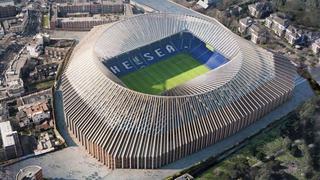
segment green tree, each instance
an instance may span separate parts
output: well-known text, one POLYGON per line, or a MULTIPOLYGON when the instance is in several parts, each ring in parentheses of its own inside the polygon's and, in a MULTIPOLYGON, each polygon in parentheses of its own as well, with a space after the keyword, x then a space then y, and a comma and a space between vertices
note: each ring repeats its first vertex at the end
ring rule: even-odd
POLYGON ((306 2, 306 6, 309 8, 314 9, 319 7, 320 1, 318 0, 307 0, 306 2))
POLYGON ((295 157, 301 157, 302 156, 302 152, 297 145, 293 145, 290 151, 290 154, 294 156, 295 157))
POLYGON ((266 159, 266 154, 260 151, 256 154, 256 158, 259 159, 259 160, 264 162, 266 159))

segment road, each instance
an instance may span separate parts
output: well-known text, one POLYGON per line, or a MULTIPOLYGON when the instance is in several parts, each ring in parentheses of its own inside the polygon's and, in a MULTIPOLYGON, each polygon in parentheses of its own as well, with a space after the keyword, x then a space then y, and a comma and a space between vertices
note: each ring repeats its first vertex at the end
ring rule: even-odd
POLYGON ((65 39, 74 39, 78 41, 79 41, 89 32, 87 31, 70 31, 56 30, 52 30, 47 32, 51 33, 50 34, 51 38, 56 38, 60 39, 58 38, 65 39))

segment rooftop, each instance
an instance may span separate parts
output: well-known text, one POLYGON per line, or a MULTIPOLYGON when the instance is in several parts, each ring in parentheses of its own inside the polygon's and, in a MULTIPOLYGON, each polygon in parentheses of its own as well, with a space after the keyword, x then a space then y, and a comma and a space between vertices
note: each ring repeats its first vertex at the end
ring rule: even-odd
POLYGON ((13 131, 11 126, 10 121, 4 121, 6 122, 1 122, 0 125, 0 129, 3 145, 3 147, 7 147, 10 146, 15 145, 15 143, 13 135, 14 133, 15 135, 16 131, 13 131))
POLYGON ((107 1, 101 0, 100 1, 89 3, 90 2, 78 3, 74 4, 70 3, 65 3, 57 5, 60 7, 71 6, 76 6, 91 5, 97 5, 99 4, 104 5, 108 5, 123 4, 123 1, 121 0, 115 0, 109 1, 111 0, 107 1))
POLYGON ((286 33, 288 33, 292 36, 293 36, 297 37, 299 32, 301 35, 303 32, 299 30, 295 27, 291 25, 290 24, 286 30, 286 33))
POLYGON ((11 80, 13 81, 8 81, 8 82, 7 84, 9 88, 14 88, 23 86, 23 81, 19 78, 20 79, 11 80))
POLYGON ((119 18, 119 16, 117 16, 109 14, 110 15, 105 15, 103 16, 99 15, 95 15, 91 17, 77 17, 61 18, 56 18, 61 20, 61 22, 79 22, 84 21, 82 22, 87 21, 94 21, 111 20, 118 20, 119 18))
POLYGON ((73 41, 69 40, 50 40, 50 44, 46 47, 53 47, 62 48, 71 47, 73 43, 73 41))
POLYGON ((34 179, 32 177, 40 171, 43 169, 39 166, 34 165, 32 166, 28 166, 24 168, 19 171, 16 177, 17 180, 30 180, 34 179))
POLYGON ((0 6, 14 6, 14 1, 12 0, 0 0, 0 6))
POLYGON ((258 24, 254 24, 250 27, 251 31, 252 32, 257 34, 261 34, 267 31, 260 25, 258 24))
POLYGON ((39 103, 41 104, 37 104, 24 108, 23 111, 26 112, 27 116, 33 116, 31 115, 36 114, 48 111, 49 110, 47 104, 45 103, 39 103))
POLYGON ((243 18, 239 20, 240 22, 241 23, 247 25, 249 25, 253 23, 253 19, 250 17, 245 17, 247 18, 243 18))
POLYGON ((29 46, 39 46, 37 45, 43 44, 43 36, 41 34, 37 34, 29 44, 29 46))
POLYGON ((282 18, 278 16, 274 16, 276 17, 273 17, 273 21, 279 24, 284 26, 288 23, 288 19, 282 18))

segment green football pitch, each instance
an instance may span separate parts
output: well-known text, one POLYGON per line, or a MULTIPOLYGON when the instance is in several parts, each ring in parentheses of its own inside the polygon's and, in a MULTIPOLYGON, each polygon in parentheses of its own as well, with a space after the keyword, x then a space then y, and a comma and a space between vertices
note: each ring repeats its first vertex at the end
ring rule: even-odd
POLYGON ((125 85, 129 88, 137 91, 149 94, 159 95, 163 92, 169 89, 173 88, 190 80, 209 71, 209 69, 187 54, 181 53, 167 59, 151 65, 131 73, 121 77, 120 78, 125 85))

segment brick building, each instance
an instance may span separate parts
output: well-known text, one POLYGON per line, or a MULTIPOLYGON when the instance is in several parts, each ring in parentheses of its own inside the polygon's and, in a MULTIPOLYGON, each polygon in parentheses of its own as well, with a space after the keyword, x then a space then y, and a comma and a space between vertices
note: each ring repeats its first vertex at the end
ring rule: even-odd
POLYGON ((91 14, 95 14, 112 13, 123 13, 124 9, 124 5, 123 5, 122 1, 118 0, 114 1, 101 1, 104 3, 89 3, 71 4, 62 4, 57 6, 57 12, 59 17, 63 17, 67 15, 69 13, 85 13, 87 12, 91 14))
POLYGON ((15 8, 14 1, 12 0, 1 0, 0 3, 0 18, 14 17, 17 13, 16 6, 15 8))

